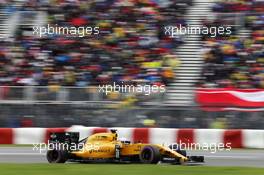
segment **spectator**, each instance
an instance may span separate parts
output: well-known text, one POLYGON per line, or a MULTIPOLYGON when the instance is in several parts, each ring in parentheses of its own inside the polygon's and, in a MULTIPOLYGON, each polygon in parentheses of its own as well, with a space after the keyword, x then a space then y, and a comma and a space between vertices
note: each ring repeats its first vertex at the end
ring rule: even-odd
POLYGON ((184 25, 186 21, 178 11, 179 8, 183 13, 187 7, 192 2, 181 3, 170 1, 166 3, 148 0, 144 1, 132 0, 111 0, 107 1, 54 1, 38 3, 37 1, 26 1, 22 7, 24 11, 28 11, 42 9, 46 9, 48 16, 48 22, 50 26, 54 25, 73 27, 99 26, 100 30, 99 36, 69 37, 55 35, 51 35, 41 38, 34 36, 25 36, 22 28, 19 36, 13 41, 7 41, 0 46, 0 79, 1 85, 23 86, 30 85, 37 85, 46 86, 51 85, 74 86, 83 86, 103 84, 115 82, 117 83, 126 82, 143 82, 150 84, 169 84, 174 77, 172 69, 179 65, 179 61, 174 53, 174 49, 178 47, 182 42, 181 38, 173 39, 163 34, 163 27, 168 24, 180 23, 184 25))

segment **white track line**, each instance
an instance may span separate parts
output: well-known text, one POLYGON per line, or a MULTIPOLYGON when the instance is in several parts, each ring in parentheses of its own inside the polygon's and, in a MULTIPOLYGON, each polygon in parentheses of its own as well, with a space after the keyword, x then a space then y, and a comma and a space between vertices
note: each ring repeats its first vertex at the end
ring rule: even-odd
POLYGON ((0 155, 32 155, 36 156, 43 155, 47 155, 44 153, 0 153, 0 155))

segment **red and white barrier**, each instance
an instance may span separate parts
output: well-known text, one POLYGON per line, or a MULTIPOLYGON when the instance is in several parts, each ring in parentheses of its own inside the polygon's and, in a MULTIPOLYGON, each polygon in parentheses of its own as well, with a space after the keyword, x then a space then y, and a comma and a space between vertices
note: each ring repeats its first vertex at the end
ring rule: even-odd
MULTIPOLYGON (((192 143, 207 144, 218 144, 223 143, 225 146, 228 142, 232 148, 264 148, 264 130, 254 130, 242 129, 234 130, 212 129, 185 129, 163 128, 121 128, 117 127, 113 129, 118 129, 119 138, 125 138, 133 142, 137 141, 141 141, 143 143, 168 144, 175 143, 179 143, 179 142, 188 144, 192 143)), ((78 126, 74 126, 69 128, 0 128, 0 144, 23 144, 46 143, 51 132, 66 132, 64 131, 80 132, 80 139, 84 138, 92 134, 102 132, 107 132, 112 128, 88 127, 78 126)))

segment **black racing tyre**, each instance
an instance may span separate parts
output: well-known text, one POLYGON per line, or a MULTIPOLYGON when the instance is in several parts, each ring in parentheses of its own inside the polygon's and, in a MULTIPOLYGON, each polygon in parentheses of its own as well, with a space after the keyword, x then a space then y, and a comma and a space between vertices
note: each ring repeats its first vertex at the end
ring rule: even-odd
POLYGON ((47 151, 47 152, 46 156, 49 163, 65 163, 67 161, 68 157, 68 153, 66 151, 62 150, 51 150, 47 151))
POLYGON ((151 145, 147 146, 143 147, 143 148, 140 153, 139 157, 141 162, 143 163, 150 164, 154 164, 158 163, 161 159, 161 155, 158 148, 154 146, 149 146, 151 145))

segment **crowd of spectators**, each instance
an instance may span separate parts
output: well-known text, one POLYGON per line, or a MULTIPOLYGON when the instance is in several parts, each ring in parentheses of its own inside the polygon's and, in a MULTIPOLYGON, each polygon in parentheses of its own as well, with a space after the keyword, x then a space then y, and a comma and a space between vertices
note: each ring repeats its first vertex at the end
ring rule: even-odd
POLYGON ((14 39, 10 40, 1 41, 0 50, 0 85, 11 85, 15 86, 20 85, 36 85, 45 86, 49 85, 80 86, 115 83, 142 83, 162 85, 163 84, 167 85, 174 77, 173 69, 179 65, 179 61, 175 53, 175 49, 183 42, 181 38, 170 38, 164 35, 163 26, 170 24, 176 25, 185 23, 183 16, 187 6, 191 5, 191 1, 171 0, 162 1, 158 0, 92 0, 87 1, 78 0, 46 1, 30 0, 23 4, 19 9, 25 11, 45 11, 48 15, 48 25, 53 25, 73 27, 86 26, 99 27, 100 34, 81 37, 50 35, 43 37, 24 35, 21 27, 17 29, 16 34, 14 39))
MULTIPOLYGON (((204 87, 222 87, 245 88, 264 88, 264 14, 264 1, 244 0, 235 0, 231 1, 219 1, 214 5, 213 10, 217 14, 216 17, 218 17, 222 14, 235 14, 233 20, 238 20, 237 15, 239 15, 239 19, 245 26, 236 26, 237 30, 236 32, 229 36, 219 37, 213 38, 205 37, 205 45, 204 49, 205 55, 205 61, 202 79, 199 83, 199 86, 204 87), (241 29, 249 33, 244 33, 244 36, 241 36, 241 29)), ((214 20, 211 25, 217 24, 214 20)))

